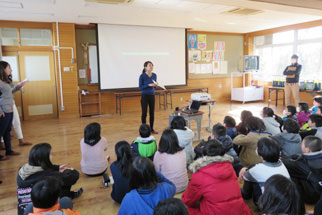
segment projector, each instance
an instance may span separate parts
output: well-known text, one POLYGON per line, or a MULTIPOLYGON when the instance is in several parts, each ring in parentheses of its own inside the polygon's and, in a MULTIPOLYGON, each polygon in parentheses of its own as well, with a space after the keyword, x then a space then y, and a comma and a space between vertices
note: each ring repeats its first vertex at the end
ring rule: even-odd
POLYGON ((211 100, 211 95, 207 93, 192 93, 191 96, 191 100, 200 101, 211 100))

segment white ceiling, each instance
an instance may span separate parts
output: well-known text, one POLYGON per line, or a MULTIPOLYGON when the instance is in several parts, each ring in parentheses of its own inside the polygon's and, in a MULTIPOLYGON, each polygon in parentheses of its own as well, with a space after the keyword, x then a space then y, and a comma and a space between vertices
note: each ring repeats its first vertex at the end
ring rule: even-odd
MULTIPOLYGON (((250 0, 136 0, 132 3, 127 5, 112 5, 86 2, 82 0, 0 0, 0 20, 42 21, 43 22, 68 22, 80 24, 99 23, 156 26, 190 28, 193 30, 244 33, 299 23, 322 19, 322 10, 309 8, 322 8, 322 1, 310 0, 297 1, 296 6, 289 6, 277 4, 257 2, 250 0), (220 13, 239 7, 262 10, 264 12, 253 15, 246 16, 226 15, 220 13), (315 1, 310 7, 309 3, 315 1)), ((283 4, 293 2, 293 0, 283 0, 283 4)))

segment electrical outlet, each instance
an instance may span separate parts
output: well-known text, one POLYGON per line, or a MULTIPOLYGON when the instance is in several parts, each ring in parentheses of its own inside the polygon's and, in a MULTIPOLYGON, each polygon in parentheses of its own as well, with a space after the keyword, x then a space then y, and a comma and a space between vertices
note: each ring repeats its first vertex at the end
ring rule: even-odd
POLYGON ((183 97, 180 97, 180 101, 183 101, 183 97))

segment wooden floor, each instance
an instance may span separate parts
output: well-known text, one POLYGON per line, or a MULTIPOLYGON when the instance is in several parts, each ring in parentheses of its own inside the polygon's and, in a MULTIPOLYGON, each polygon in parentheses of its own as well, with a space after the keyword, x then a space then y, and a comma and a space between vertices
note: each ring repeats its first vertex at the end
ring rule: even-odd
MULTIPOLYGON (((80 165, 81 155, 79 142, 83 136, 83 129, 88 123, 97 122, 101 124, 102 128, 102 135, 108 140, 108 155, 110 155, 112 163, 116 159, 114 148, 115 143, 121 140, 125 140, 131 143, 138 135, 138 128, 140 124, 140 112, 133 112, 129 113, 123 113, 122 116, 116 115, 111 115, 62 120, 55 119, 21 122, 25 140, 29 141, 35 144, 44 142, 51 143, 53 150, 53 164, 62 164, 67 163, 71 166, 80 171, 80 165)), ((82 173, 79 180, 72 189, 77 189, 83 186, 84 192, 80 198, 74 200, 74 209, 79 211, 82 214, 92 214, 97 215, 116 214, 120 206, 110 198, 111 187, 105 188, 102 183, 101 177, 95 178, 89 178, 82 173)), ((3 182, 0 186, 0 214, 5 214, 12 215, 17 214, 16 205, 17 200, 16 193, 16 178, 19 167, 28 162, 28 156, 31 146, 23 147, 19 147, 17 138, 12 138, 13 150, 21 152, 21 155, 13 157, 9 160, 0 162, 0 178, 3 182)), ((216 104, 212 113, 212 124, 223 121, 224 115, 231 115, 239 122, 240 112, 245 109, 252 111, 255 115, 259 115, 261 110, 266 104, 262 103, 252 103, 246 104, 236 103, 216 104)), ((155 136, 158 142, 163 130, 168 127, 168 117, 172 110, 157 110, 155 114, 155 129, 160 133, 155 136)), ((206 138, 211 134, 206 129, 202 129, 201 138, 206 138)), ((203 126, 207 125, 207 114, 203 115, 203 126)), ((208 114, 208 107, 201 107, 201 110, 208 114)), ((276 111, 282 113, 282 106, 276 111)), ((0 154, 5 154, 2 150, 0 154)))

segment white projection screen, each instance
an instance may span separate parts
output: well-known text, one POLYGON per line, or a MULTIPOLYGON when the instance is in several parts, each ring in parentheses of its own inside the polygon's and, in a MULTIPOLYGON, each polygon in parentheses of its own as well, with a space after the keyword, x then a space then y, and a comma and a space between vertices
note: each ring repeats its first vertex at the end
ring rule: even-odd
POLYGON ((99 61, 99 78, 100 90, 133 89, 138 89, 139 77, 143 69, 143 65, 145 61, 150 61, 154 64, 154 68, 153 72, 157 74, 157 82, 166 86, 181 86, 186 85, 187 80, 186 73, 186 30, 182 28, 143 27, 139 26, 109 25, 110 24, 97 24, 97 34, 99 61))

